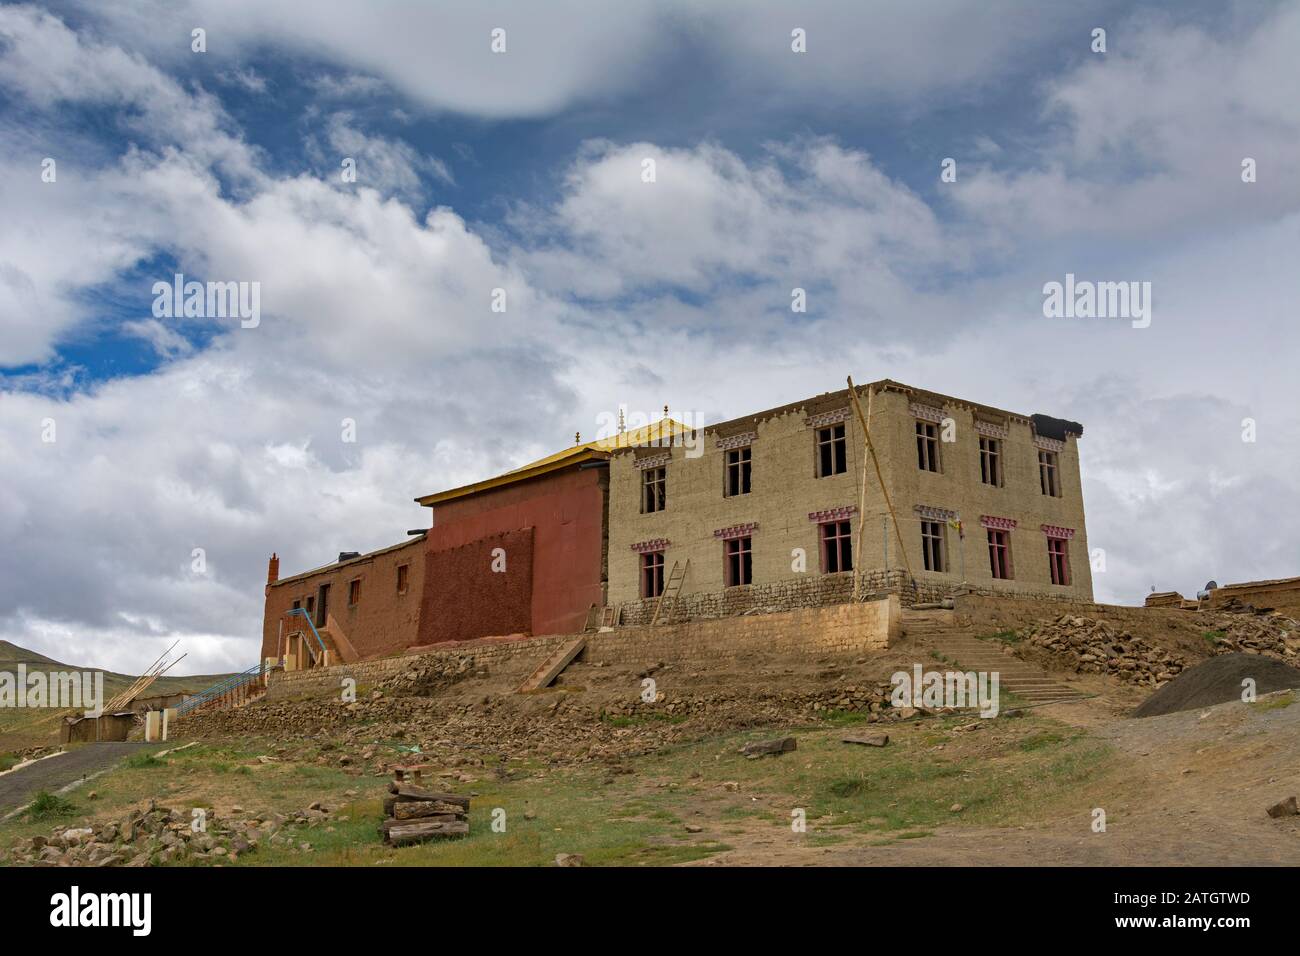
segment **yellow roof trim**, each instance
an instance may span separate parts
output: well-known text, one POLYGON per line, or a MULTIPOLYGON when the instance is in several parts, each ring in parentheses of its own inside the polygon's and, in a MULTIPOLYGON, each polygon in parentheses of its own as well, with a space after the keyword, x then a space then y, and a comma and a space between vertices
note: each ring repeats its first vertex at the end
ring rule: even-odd
POLYGON ((662 419, 652 424, 604 438, 579 444, 500 475, 471 484, 415 498, 416 502, 426 507, 447 501, 507 486, 583 462, 609 459, 617 448, 646 445, 692 431, 691 427, 672 419, 662 419))

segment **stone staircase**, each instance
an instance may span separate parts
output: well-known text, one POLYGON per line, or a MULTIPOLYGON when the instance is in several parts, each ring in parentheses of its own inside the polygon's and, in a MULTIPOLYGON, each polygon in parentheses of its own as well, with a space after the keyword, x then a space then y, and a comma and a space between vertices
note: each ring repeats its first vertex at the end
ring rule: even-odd
POLYGON ((928 638, 934 650, 954 666, 966 671, 998 672, 1000 690, 1013 694, 1027 705, 1080 699, 1088 695, 1051 676, 1039 665, 1021 659, 1009 652, 1000 641, 978 639, 971 628, 959 620, 954 611, 941 609, 925 610, 903 609, 901 622, 904 636, 928 638))

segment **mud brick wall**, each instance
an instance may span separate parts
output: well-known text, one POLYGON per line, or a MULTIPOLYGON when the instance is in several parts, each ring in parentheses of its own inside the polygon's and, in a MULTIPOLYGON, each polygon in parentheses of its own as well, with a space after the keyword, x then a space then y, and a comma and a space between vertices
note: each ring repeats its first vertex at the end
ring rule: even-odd
POLYGON ((426 570, 419 639, 424 644, 467 640, 490 634, 528 633, 531 629, 534 528, 527 528, 490 535, 462 545, 440 548, 431 545, 426 556, 426 570), (504 553, 505 571, 493 571, 494 553, 498 549, 504 553))
MULTIPOLYGON (((876 601, 722 619, 649 627, 627 627, 588 635, 583 661, 636 664, 652 661, 688 661, 733 660, 754 653, 820 656, 830 654, 856 654, 885 649, 898 637, 900 606, 896 594, 876 601)), ((268 700, 338 694, 345 678, 353 678, 359 687, 375 684, 420 664, 420 659, 471 656, 476 666, 487 666, 493 673, 523 680, 533 669, 576 635, 565 635, 536 638, 461 642, 445 649, 313 670, 272 673, 269 681, 268 700)))

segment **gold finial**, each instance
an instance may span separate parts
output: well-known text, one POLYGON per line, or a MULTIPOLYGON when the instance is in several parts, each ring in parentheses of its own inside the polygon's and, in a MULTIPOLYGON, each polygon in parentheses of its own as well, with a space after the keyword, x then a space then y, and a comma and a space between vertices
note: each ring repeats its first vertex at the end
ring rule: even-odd
POLYGON ((574 440, 575 444, 581 444, 581 439, 580 432, 575 432, 575 438, 574 440))
POLYGON ((669 412, 669 407, 666 403, 663 407, 663 417, 667 419, 669 412))
POLYGON ((620 406, 619 413, 618 429, 620 433, 626 432, 624 409, 620 406))

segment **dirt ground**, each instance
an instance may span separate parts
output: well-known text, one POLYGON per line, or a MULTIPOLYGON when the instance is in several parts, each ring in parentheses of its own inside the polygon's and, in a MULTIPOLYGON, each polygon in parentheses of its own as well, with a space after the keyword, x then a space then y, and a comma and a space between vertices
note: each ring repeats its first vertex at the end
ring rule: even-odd
MULTIPOLYGON (((185 718, 180 735, 199 744, 161 763, 140 762, 97 778, 98 798, 74 812, 105 821, 161 798, 175 805, 210 806, 218 813, 294 813, 318 798, 343 808, 299 851, 299 840, 264 846, 240 860, 251 865, 549 865, 558 853, 580 853, 592 865, 1300 865, 1300 817, 1269 818, 1266 808, 1300 791, 1300 712, 1295 691, 1152 718, 1128 717, 1150 690, 1100 674, 1052 673, 1089 696, 1079 701, 1026 708, 1009 699, 994 720, 965 713, 903 714, 888 705, 889 675, 918 663, 943 669, 931 640, 916 636, 883 653, 852 658, 782 659, 759 653, 729 664, 573 665, 544 693, 515 695, 516 678, 469 664, 437 689, 391 686, 361 687, 353 703, 334 697, 258 702, 241 709, 185 718), (392 851, 375 840, 381 800, 394 766, 420 764, 440 786, 474 796, 469 839, 392 851), (794 752, 751 761, 739 752, 746 743, 788 734, 799 742, 794 752), (886 748, 844 744, 844 735, 888 733, 886 748), (511 821, 509 834, 493 831, 490 815, 503 808, 511 821), (644 699, 647 679, 654 681, 654 700, 644 699)), ((32 821, 0 828, 0 843, 46 831, 32 821)), ((1159 621, 1153 631, 1175 631, 1159 621)))

